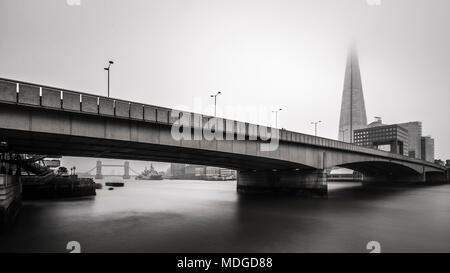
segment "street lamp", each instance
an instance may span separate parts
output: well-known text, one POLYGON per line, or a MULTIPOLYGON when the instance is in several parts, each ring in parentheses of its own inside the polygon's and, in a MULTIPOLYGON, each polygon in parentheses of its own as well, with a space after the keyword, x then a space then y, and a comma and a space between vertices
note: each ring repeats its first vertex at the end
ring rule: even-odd
POLYGON ((313 122, 310 123, 313 124, 314 124, 315 128, 315 136, 317 136, 317 126, 320 122, 321 123, 320 119, 319 121, 313 122))
POLYGON ((214 111, 214 116, 216 116, 216 112, 217 98, 218 95, 222 93, 220 91, 218 92, 214 95, 211 95, 211 97, 214 97, 214 108, 215 106, 214 111))
POLYGON ((110 95, 110 68, 113 63, 114 65, 114 62, 113 61, 109 61, 108 65, 109 66, 103 69, 106 70, 108 73, 108 98, 110 95))
POLYGON ((282 110, 282 108, 280 108, 277 110, 271 112, 275 113, 276 117, 276 124, 275 128, 278 129, 278 124, 277 126, 278 120, 278 112, 282 110))

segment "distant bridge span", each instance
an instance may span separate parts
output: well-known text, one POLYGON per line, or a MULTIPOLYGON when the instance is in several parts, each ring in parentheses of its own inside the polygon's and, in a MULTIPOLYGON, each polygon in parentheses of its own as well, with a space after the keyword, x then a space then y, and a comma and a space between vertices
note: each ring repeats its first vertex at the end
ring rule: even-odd
POLYGON ((125 179, 131 179, 130 172, 131 171, 137 175, 139 175, 139 173, 132 169, 129 162, 127 161, 126 161, 122 164, 103 164, 101 160, 97 160, 96 162, 96 166, 86 172, 83 173, 88 174, 92 171, 96 170, 95 178, 98 179, 103 179, 104 176, 102 172, 103 167, 116 167, 123 168, 123 173, 122 178, 125 179))
MULTIPOLYGON (((327 188, 325 170, 338 165, 364 173, 364 181, 416 181, 420 182, 433 181, 443 182, 448 181, 448 174, 445 168, 434 163, 329 139, 283 130, 279 134, 279 148, 273 151, 262 151, 261 147, 267 142, 260 138, 252 140, 253 133, 263 129, 269 132, 279 132, 275 129, 236 121, 220 120, 223 124, 222 136, 228 133, 244 135, 245 140, 175 140, 171 134, 171 127, 176 120, 171 114, 175 110, 167 108, 99 96, 52 87, 0 78, 0 141, 7 142, 9 150, 19 153, 50 154, 69 156, 94 157, 186 163, 224 167, 238 170, 238 190, 293 191, 297 192, 310 191, 325 193, 327 188)), ((200 128, 213 117, 190 113, 181 113, 194 119, 199 117, 202 122, 193 126, 200 128)))

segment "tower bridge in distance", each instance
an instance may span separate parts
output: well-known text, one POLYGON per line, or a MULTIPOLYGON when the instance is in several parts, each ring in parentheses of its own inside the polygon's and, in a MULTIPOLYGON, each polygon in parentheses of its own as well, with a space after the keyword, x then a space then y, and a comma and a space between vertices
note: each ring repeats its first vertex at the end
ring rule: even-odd
MULTIPOLYGON (((103 164, 101 160, 97 160, 96 162, 96 166, 86 172, 83 173, 85 174, 89 174, 93 171, 95 170, 96 171, 95 175, 95 179, 103 179, 104 176, 102 171, 104 167, 123 168, 123 175, 121 175, 123 179, 129 179, 131 178, 130 171, 137 175, 140 174, 134 170, 130 167, 130 162, 126 161, 122 164, 103 164)), ((108 176, 112 176, 110 175, 105 175, 108 176)))
MULTIPOLYGON (((31 83, 0 78, 0 141, 6 144, 9 152, 16 153, 51 154, 55 155, 169 162, 195 164, 222 167, 237 170, 237 190, 241 192, 263 191, 268 192, 289 192, 298 193, 311 192, 321 195, 327 194, 327 180, 326 171, 334 167, 342 167, 354 170, 363 174, 365 182, 431 182, 448 183, 449 176, 445 167, 426 161, 348 143, 285 130, 280 130, 278 148, 267 152, 260 148, 267 142, 260 137, 254 138, 254 132, 263 131, 279 133, 277 129, 242 122, 219 119, 224 128, 214 133, 223 135, 230 134, 243 137, 231 140, 206 139, 177 140, 172 137, 171 129, 176 120, 172 112, 179 112, 173 109, 89 94, 31 83)), ((200 118, 201 124, 193 124, 190 134, 201 128, 213 117, 192 113, 180 113, 189 116, 191 121, 200 118)))

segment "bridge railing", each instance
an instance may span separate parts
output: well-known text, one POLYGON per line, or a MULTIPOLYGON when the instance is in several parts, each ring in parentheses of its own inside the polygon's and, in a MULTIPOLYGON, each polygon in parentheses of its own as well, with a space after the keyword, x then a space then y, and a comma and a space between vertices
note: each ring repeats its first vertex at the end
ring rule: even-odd
MULTIPOLYGON (((178 117, 172 117, 172 111, 176 111, 182 114, 190 114, 191 124, 193 128, 202 128, 207 122, 212 117, 195 113, 187 113, 167 108, 96 95, 42 85, 8 79, 0 78, 0 101, 2 102, 67 111, 106 116, 170 125, 174 123, 178 117), (200 120, 203 122, 195 123, 200 120)), ((364 147, 340 141, 284 130, 280 130, 279 140, 283 142, 297 143, 334 149, 352 151, 367 154, 375 155, 392 159, 393 158, 405 161, 411 161, 424 163, 424 161, 371 148, 364 147)), ((273 128, 233 120, 219 119, 223 123, 224 133, 231 132, 248 137, 264 130, 257 130, 261 127, 267 128, 269 133, 275 129, 273 128)))
POLYGON ((171 109, 157 106, 142 104, 124 100, 112 98, 64 89, 13 80, 0 78, 0 101, 31 106, 38 106, 53 109, 58 109, 66 111, 78 112, 116 117, 167 124, 170 124, 170 113, 171 109))

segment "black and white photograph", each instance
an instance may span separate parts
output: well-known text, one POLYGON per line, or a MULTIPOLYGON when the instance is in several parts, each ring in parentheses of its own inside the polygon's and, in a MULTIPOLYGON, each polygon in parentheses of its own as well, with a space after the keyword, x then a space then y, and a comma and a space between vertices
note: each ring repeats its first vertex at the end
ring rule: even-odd
POLYGON ((268 272, 281 264, 280 258, 296 259, 294 254, 357 253, 369 256, 379 253, 450 253, 450 1, 446 0, 33 0, 0 0, 0 253, 61 253, 72 257, 92 253, 140 253, 168 255, 167 268, 190 272, 241 270, 268 272))

